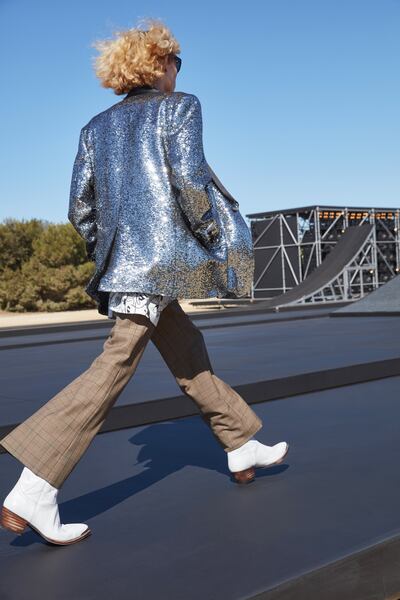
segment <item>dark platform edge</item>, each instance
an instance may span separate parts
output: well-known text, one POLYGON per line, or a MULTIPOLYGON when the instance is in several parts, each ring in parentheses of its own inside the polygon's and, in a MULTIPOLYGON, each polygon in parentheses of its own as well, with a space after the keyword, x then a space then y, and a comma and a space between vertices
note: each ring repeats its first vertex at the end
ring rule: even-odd
MULTIPOLYGON (((400 372, 400 356, 396 358, 353 364, 342 367, 298 374, 279 378, 232 386, 250 405, 289 397, 390 377, 398 376, 400 372)), ((190 416, 200 415, 200 411, 190 398, 183 394, 182 395, 158 399, 137 403, 113 407, 98 433, 104 433, 190 416)), ((6 435, 20 423, 0 426, 0 439, 6 435)), ((0 445, 0 454, 8 452, 0 445)))

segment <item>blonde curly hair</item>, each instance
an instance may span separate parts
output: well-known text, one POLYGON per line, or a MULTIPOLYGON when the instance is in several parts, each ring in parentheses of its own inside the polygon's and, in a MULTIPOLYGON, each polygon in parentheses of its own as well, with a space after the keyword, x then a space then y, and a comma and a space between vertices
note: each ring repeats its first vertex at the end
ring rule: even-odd
POLYGON ((164 74, 165 63, 167 55, 180 53, 180 47, 178 42, 167 27, 158 19, 145 19, 148 29, 132 28, 127 30, 115 31, 116 38, 109 40, 96 40, 92 44, 101 54, 94 58, 95 75, 100 79, 102 87, 113 89, 115 94, 119 95, 127 93, 133 86, 148 85, 153 85, 156 79, 164 74))

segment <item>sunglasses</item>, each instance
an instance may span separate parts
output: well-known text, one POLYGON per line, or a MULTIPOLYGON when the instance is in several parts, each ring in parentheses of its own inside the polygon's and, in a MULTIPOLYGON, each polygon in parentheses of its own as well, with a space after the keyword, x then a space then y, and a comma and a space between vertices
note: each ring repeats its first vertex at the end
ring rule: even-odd
POLYGON ((175 55, 174 56, 175 63, 176 67, 178 73, 179 72, 181 67, 182 61, 182 60, 179 56, 175 55))

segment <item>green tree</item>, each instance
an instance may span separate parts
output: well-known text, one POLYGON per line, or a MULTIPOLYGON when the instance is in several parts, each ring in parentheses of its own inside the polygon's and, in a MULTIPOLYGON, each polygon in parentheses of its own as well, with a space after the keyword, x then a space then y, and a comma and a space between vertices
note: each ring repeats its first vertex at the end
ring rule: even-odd
POLYGON ((31 257, 33 253, 32 245, 35 239, 39 237, 45 227, 45 223, 43 221, 36 219, 18 221, 12 218, 7 218, 0 225, 0 272, 7 268, 14 270, 19 269, 23 263, 31 257))
POLYGON ((95 307, 96 303, 85 291, 85 286, 95 270, 95 264, 87 259, 85 243, 70 223, 62 224, 50 224, 35 220, 22 224, 14 220, 9 220, 0 226, 0 241, 6 244, 0 246, 0 256, 2 268, 0 270, 0 309, 14 312, 37 311, 61 311, 95 307))

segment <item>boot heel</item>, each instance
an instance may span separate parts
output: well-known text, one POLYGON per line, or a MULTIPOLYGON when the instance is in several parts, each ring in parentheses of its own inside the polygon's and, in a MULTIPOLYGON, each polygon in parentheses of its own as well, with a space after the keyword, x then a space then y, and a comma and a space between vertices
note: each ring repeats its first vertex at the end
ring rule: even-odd
POLYGON ((236 482, 240 484, 245 484, 249 483, 255 479, 255 469, 252 467, 249 468, 241 471, 235 472, 233 472, 233 475, 236 482))
POLYGON ((27 521, 21 517, 17 515, 8 509, 3 505, 0 520, 0 524, 3 528, 11 531, 18 534, 22 534, 27 525, 27 521))

